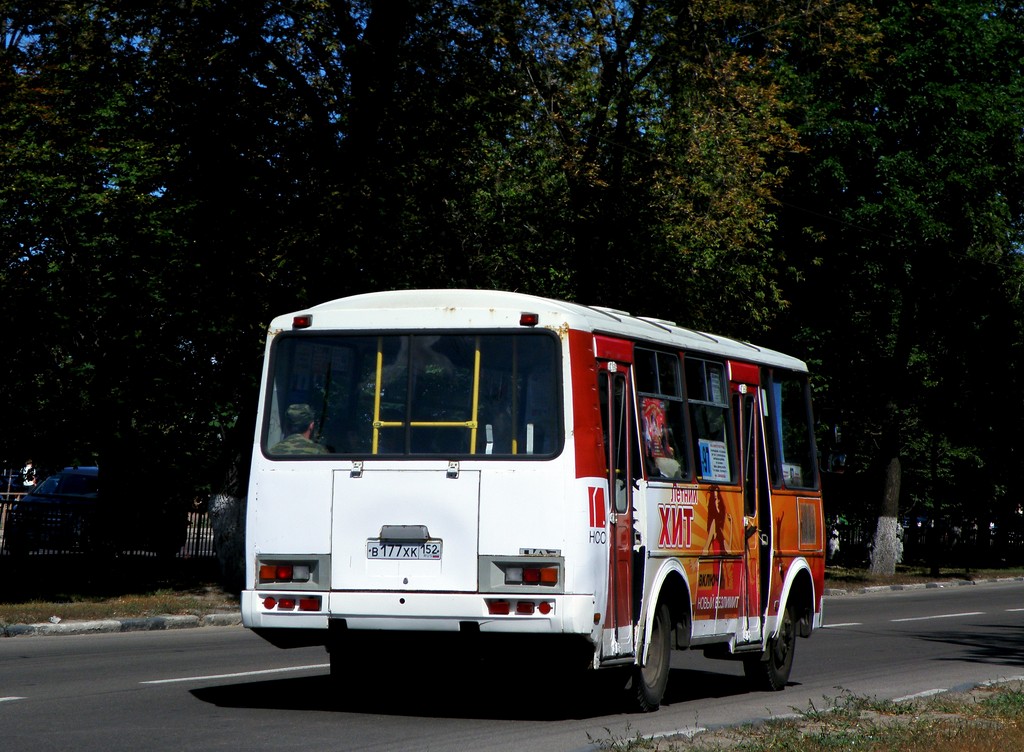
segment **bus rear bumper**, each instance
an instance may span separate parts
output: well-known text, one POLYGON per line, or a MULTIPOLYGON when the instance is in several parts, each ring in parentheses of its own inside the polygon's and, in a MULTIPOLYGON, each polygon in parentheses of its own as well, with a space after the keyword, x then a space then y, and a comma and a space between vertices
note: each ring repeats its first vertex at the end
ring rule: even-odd
POLYGON ((531 634, 574 634, 599 640, 600 615, 595 612, 595 599, 592 595, 537 594, 424 593, 418 592, 312 592, 248 590, 242 592, 241 605, 243 625, 253 629, 327 629, 330 622, 343 620, 346 630, 361 630, 433 632, 458 632, 470 629, 484 633, 531 634), (299 603, 306 599, 307 608, 318 597, 322 607, 318 610, 299 610, 299 603))

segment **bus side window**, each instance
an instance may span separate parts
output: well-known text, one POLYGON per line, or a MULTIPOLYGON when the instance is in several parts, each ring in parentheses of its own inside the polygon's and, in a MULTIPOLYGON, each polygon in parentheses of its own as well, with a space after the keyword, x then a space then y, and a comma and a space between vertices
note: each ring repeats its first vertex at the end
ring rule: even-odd
POLYGON ((743 446, 741 456, 743 464, 742 473, 742 481, 744 489, 744 516, 753 517, 757 514, 756 491, 764 487, 761 482, 762 474, 759 459, 763 459, 757 449, 759 434, 757 427, 758 416, 755 407, 754 397, 750 394, 733 394, 733 408, 740 417, 743 446))
POLYGON ((603 371, 598 373, 598 389, 599 407, 602 431, 602 445, 604 453, 605 464, 607 465, 608 459, 609 436, 608 415, 608 392, 609 374, 603 371))
POLYGON ((689 476, 688 464, 685 452, 680 449, 685 442, 685 430, 683 420, 683 399, 678 354, 662 352, 636 348, 634 370, 637 387, 639 419, 644 462, 648 478, 682 479, 689 476))
POLYGON ((695 443, 695 470, 701 481, 732 482, 734 475, 732 441, 732 432, 728 415, 727 384, 723 364, 687 356, 684 366, 692 436, 695 443))
POLYGON ((629 486, 639 477, 638 457, 634 442, 629 439, 630 425, 629 412, 631 408, 628 399, 628 385, 622 374, 601 372, 598 378, 598 385, 606 466, 613 500, 613 510, 618 513, 625 513, 629 507, 630 495, 629 486))
POLYGON ((774 369, 771 378, 771 413, 772 439, 769 443, 772 450, 773 479, 777 485, 780 473, 782 484, 789 488, 816 488, 818 478, 809 388, 805 375, 774 369))

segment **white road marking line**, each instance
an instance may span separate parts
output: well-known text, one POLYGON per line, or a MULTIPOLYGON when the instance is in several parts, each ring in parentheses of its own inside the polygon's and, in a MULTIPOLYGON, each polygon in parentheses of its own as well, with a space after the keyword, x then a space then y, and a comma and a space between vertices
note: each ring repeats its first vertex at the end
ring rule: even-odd
POLYGON ((894 619, 890 621, 894 623, 899 622, 907 622, 940 619, 963 617, 970 616, 983 615, 985 612, 974 611, 976 612, 970 612, 951 614, 945 614, 929 616, 894 619))
POLYGON ((0 702, 6 702, 19 700, 28 699, 20 696, 9 696, 7 697, 0 697, 0 702))
POLYGON ((143 681, 139 684, 152 685, 199 681, 238 678, 307 670, 328 668, 330 664, 319 664, 253 671, 213 675, 207 675, 156 680, 143 681))
POLYGON ((829 628, 849 627, 858 626, 862 626, 862 623, 856 622, 850 622, 848 623, 828 623, 823 625, 822 628, 828 629, 829 628))
POLYGON ((1011 609, 1006 609, 1007 612, 1019 612, 1024 611, 1024 608, 1009 608, 1011 609))

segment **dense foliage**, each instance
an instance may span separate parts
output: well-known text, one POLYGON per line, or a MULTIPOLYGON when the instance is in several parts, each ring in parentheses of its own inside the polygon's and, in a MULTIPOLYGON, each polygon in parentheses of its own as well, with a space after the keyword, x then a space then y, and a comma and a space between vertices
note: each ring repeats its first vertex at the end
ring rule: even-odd
POLYGON ((461 286, 515 289, 608 305, 765 342, 810 360, 816 372, 819 412, 844 427, 856 499, 835 495, 843 507, 877 506, 888 461, 902 459, 905 507, 990 518, 1016 509, 1021 330, 1021 235, 1024 212, 1024 8, 994 0, 751 2, 740 0, 177 0, 155 3, 70 0, 0 0, 0 300, 8 325, 9 366, 0 376, 4 415, 0 457, 12 467, 31 454, 40 465, 98 461, 118 498, 172 508, 218 488, 250 444, 264 326, 273 314, 372 289, 461 286))

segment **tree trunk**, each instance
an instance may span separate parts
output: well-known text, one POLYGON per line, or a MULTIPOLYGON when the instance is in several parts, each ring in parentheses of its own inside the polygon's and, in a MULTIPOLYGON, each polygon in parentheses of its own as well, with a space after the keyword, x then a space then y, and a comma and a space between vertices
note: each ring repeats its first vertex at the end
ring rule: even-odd
POLYGON ((245 582, 245 550, 246 492, 248 467, 244 460, 245 455, 239 454, 233 458, 223 483, 222 492, 212 496, 207 504, 214 535, 214 543, 221 574, 221 584, 230 592, 240 592, 245 582))
POLYGON ((214 543, 220 569, 222 585, 230 592, 240 592, 245 583, 245 558, 244 554, 245 534, 246 498, 225 494, 215 494, 209 501, 209 513, 214 535, 214 543))
POLYGON ((893 457, 887 469, 882 510, 878 520, 871 556, 871 565, 870 569, 873 574, 894 574, 896 565, 902 559, 902 542, 899 535, 898 504, 901 481, 901 467, 898 457, 893 457))

